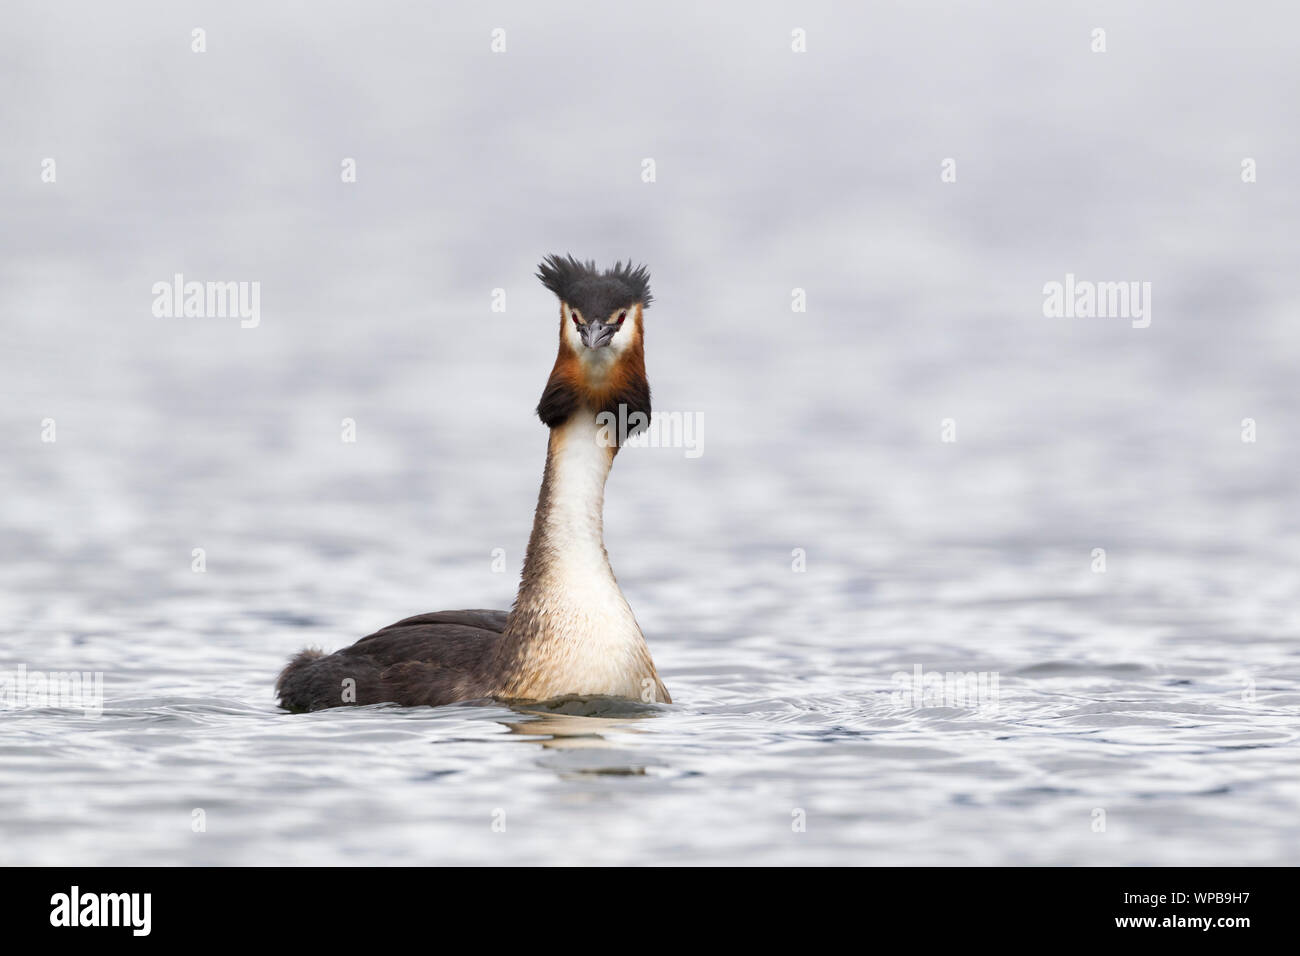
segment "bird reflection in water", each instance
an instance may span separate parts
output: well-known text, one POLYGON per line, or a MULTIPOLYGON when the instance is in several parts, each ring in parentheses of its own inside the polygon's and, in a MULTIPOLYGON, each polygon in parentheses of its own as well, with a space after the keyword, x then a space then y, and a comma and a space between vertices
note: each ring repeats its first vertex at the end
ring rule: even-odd
POLYGON ((543 702, 514 704, 510 707, 521 719, 501 721, 512 734, 526 737, 546 750, 562 752, 548 756, 546 763, 561 774, 619 775, 624 776, 645 775, 647 766, 654 765, 646 753, 619 745, 617 738, 626 735, 644 733, 636 724, 664 712, 662 707, 615 698, 595 697, 565 697, 543 702))

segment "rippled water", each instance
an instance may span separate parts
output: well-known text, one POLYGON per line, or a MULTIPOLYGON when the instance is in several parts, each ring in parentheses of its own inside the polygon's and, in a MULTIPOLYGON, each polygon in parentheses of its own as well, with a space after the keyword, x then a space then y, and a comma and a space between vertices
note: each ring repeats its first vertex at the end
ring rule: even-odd
POLYGON ((1103 58, 1086 51, 1090 20, 1015 4, 989 11, 812 11, 807 58, 792 59, 787 11, 638 10, 636 24, 502 6, 511 52, 492 61, 483 23, 468 13, 435 21, 412 9, 318 15, 308 45, 293 15, 207 11, 211 50, 197 63, 164 5, 53 20, 40 5, 18 8, 0 59, 26 95, 5 100, 0 378, 0 670, 103 672, 103 714, 37 706, 0 711, 0 863, 483 863, 1280 864, 1300 860, 1300 618, 1295 247, 1300 159, 1289 7, 1231 20, 1192 3, 1098 10, 1113 45, 1103 58), (334 649, 406 615, 443 608, 509 606, 540 477, 545 432, 531 414, 554 352, 554 306, 529 271, 551 249, 646 259, 655 283, 647 346, 657 409, 702 416, 704 455, 653 447, 620 454, 607 494, 607 546, 675 704, 661 708, 572 700, 527 710, 487 703, 283 715, 271 699, 275 672, 306 643, 334 649), (152 318, 150 285, 175 274, 262 282, 262 325, 152 318), (1153 322, 1043 318, 1041 287, 1066 275, 1154 283, 1153 322), (916 670, 996 676, 996 707, 905 699, 894 677, 916 670), (595 28, 630 66, 593 84, 565 51, 595 28), (362 176, 351 193, 337 182, 338 157, 357 155, 362 176), (58 185, 36 178, 47 152, 59 158, 58 185), (939 183, 939 159, 958 156, 958 183, 939 183), (1240 182, 1241 156, 1259 158, 1260 182, 1240 182), (791 288, 808 290, 809 313, 790 313, 791 288), (644 155, 659 160, 658 182, 639 182, 644 155), (494 287, 509 292, 504 316, 488 309, 494 287), (356 420, 357 442, 340 441, 341 419, 356 420))

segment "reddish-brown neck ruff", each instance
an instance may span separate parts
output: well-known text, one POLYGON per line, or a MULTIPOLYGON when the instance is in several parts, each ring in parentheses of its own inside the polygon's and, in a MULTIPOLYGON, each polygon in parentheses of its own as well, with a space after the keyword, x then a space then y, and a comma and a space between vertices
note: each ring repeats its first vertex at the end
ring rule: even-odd
POLYGON ((622 405, 626 421, 635 412, 641 412, 647 424, 651 411, 650 390, 645 371, 642 306, 638 304, 632 307, 625 322, 608 345, 593 350, 582 343, 565 308, 562 304, 558 354, 537 410, 542 421, 552 428, 563 424, 579 411, 593 415, 608 411, 618 416, 622 405))

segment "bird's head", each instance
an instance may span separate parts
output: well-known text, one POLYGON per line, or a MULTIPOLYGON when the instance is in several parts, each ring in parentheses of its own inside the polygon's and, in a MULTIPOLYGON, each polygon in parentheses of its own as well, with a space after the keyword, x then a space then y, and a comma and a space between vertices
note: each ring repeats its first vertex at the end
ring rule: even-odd
POLYGON ((592 261, 582 263, 571 256, 550 255, 539 266, 538 279, 561 300, 561 343, 574 353, 582 363, 597 371, 613 364, 641 341, 643 309, 652 301, 648 272, 644 266, 633 268, 631 264, 616 263, 613 268, 600 271, 592 261))
POLYGON ((539 266, 538 278, 560 301, 560 343, 556 362, 537 412, 549 427, 561 424, 580 408, 594 412, 609 411, 642 412, 648 422, 650 410, 649 389, 644 366, 644 311, 652 300, 646 267, 620 263, 601 272, 592 261, 583 263, 570 256, 549 255, 539 266))

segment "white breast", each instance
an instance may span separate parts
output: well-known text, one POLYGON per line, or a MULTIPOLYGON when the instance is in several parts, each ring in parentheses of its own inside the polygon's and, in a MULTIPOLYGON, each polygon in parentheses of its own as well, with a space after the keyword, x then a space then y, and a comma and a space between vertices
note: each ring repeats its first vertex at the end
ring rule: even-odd
POLYGON ((549 463, 551 478, 543 508, 539 510, 542 553, 528 558, 539 562, 535 578, 530 584, 527 573, 511 626, 528 626, 528 634, 515 691, 518 696, 539 699, 568 695, 601 695, 661 699, 660 685, 638 624, 614 577, 603 545, 603 494, 614 450, 603 443, 594 417, 580 414, 552 433, 549 463))

